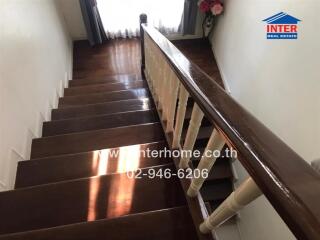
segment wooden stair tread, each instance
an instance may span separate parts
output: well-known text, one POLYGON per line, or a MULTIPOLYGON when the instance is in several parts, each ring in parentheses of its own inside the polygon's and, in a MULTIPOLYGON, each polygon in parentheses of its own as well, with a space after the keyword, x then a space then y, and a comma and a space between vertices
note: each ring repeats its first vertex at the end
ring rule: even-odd
MULTIPOLYGON (((110 72, 105 70, 106 66, 105 64, 99 67, 98 65, 97 67, 97 62, 95 62, 94 65, 94 70, 84 69, 74 69, 73 76, 74 79, 81 79, 104 78, 114 75, 121 75, 125 74, 129 75, 136 74, 139 76, 141 74, 135 71, 133 73, 132 71, 110 72)), ((82 57, 84 56, 80 56, 78 57, 82 57)))
POLYGON ((69 82, 69 87, 81 86, 86 85, 97 84, 106 83, 110 83, 125 82, 137 80, 138 78, 137 74, 119 74, 117 75, 111 75, 100 78, 79 79, 74 79, 70 81, 69 82))
POLYGON ((138 88, 136 89, 124 90, 105 93, 92 94, 76 96, 68 96, 60 98, 59 103, 59 108, 66 107, 91 104, 102 103, 108 102, 125 100, 132 99, 139 99, 151 97, 149 92, 148 89, 144 88, 138 88))
POLYGON ((204 201, 212 201, 223 200, 227 198, 233 190, 232 184, 231 180, 221 180, 219 181, 211 181, 205 182, 200 191, 204 201))
POLYGON ((16 188, 20 188, 25 187, 55 182, 88 177, 104 174, 109 174, 123 172, 129 168, 132 169, 150 167, 170 163, 173 161, 169 158, 153 158, 149 156, 145 156, 138 151, 146 151, 148 148, 150 151, 163 149, 168 146, 166 144, 163 140, 162 142, 149 143, 105 150, 59 156, 32 160, 19 162, 18 165, 16 181, 16 188), (119 157, 108 155, 108 150, 121 153, 117 156, 119 157))
MULTIPOLYGON (((162 178, 129 178, 126 173, 122 173, 82 179, 38 186, 9 191, 0 193, 0 216, 1 220, 0 229, 0 234, 18 232, 58 226, 101 219, 108 219, 141 212, 150 211, 184 205, 186 204, 182 189, 179 180, 175 177, 168 179, 162 178)), ((169 168, 175 172, 173 164, 163 166, 155 167, 156 170, 161 168, 165 169, 169 168)))
POLYGON ((152 101, 148 98, 141 99, 134 99, 118 101, 109 102, 105 103, 93 104, 81 106, 77 106, 59 109, 54 109, 51 114, 52 120, 58 120, 65 119, 76 118, 95 115, 102 115, 116 113, 132 111, 144 110, 153 109, 154 105, 152 101))
MULTIPOLYGON (((218 158, 212 168, 206 181, 212 181, 222 179, 230 179, 233 177, 233 173, 232 173, 229 161, 229 159, 225 158, 218 158)), ((193 159, 192 163, 195 169, 200 161, 194 160, 193 159)))
MULTIPOLYGON (((177 171, 171 159, 140 156, 140 149, 158 150, 168 147, 146 81, 141 78, 140 71, 132 71, 133 61, 127 59, 127 55, 122 53, 126 66, 119 68, 111 67, 108 55, 101 54, 99 49, 113 46, 106 44, 93 48, 89 47, 83 52, 74 51, 74 68, 73 77, 78 78, 69 82, 69 88, 65 89, 65 96, 59 99, 59 108, 52 111, 52 121, 43 123, 43 138, 34 139, 32 143, 31 160, 18 163, 16 182, 16 190, 0 193, 0 239, 32 239, 36 240, 51 239, 116 239, 120 240, 131 239, 187 239, 210 239, 209 235, 197 235, 198 228, 191 219, 192 206, 186 207, 186 198, 178 177, 164 178, 143 176, 137 179, 128 178, 126 171, 141 168, 144 173, 151 169, 168 169, 177 171), (108 153, 117 149, 121 154, 117 157, 111 157, 108 153)), ((201 191, 204 200, 214 206, 224 200, 232 190, 232 174, 229 159, 218 158, 201 191)), ((213 130, 212 124, 204 117, 196 143, 196 148, 204 148, 213 130)), ((185 139, 187 124, 190 120, 194 100, 189 96, 181 142, 185 139)), ((197 161, 193 159, 195 166, 197 161)))
POLYGON ((83 152, 92 151, 102 149, 119 147, 123 146, 147 143, 151 142, 160 141, 164 139, 163 131, 160 123, 151 123, 147 124, 135 125, 127 127, 122 127, 107 129, 68 134, 48 137, 35 139, 32 142, 31 158, 36 158, 47 157, 57 155, 69 154, 83 152))
POLYGON ((192 240, 197 239, 195 229, 188 208, 184 206, 172 208, 129 215, 113 219, 106 219, 83 223, 73 224, 52 228, 12 234, 0 237, 0 240, 26 240, 59 240, 63 239, 92 240, 102 240, 106 239, 119 240, 164 240, 162 239, 173 240, 179 239, 184 240, 192 240))
POLYGON ((152 110, 143 110, 141 111, 136 111, 120 113, 117 113, 106 115, 91 116, 87 117, 70 119, 60 120, 48 122, 44 122, 43 127, 42 136, 44 137, 65 134, 78 132, 95 130, 113 128, 134 125, 142 124, 160 122, 156 111, 152 110))
POLYGON ((70 88, 66 88, 63 95, 67 96, 86 95, 86 94, 99 93, 117 91, 124 90, 147 87, 147 85, 145 81, 141 80, 135 80, 137 81, 132 81, 124 83, 117 83, 99 84, 83 86, 76 87, 70 88))

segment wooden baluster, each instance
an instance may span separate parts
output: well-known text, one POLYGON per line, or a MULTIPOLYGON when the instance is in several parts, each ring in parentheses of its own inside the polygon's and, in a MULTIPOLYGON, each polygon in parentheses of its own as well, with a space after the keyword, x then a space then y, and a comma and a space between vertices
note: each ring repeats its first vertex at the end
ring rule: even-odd
POLYGON ((187 91, 182 84, 180 84, 179 93, 179 98, 177 114, 175 127, 174 131, 172 148, 175 149, 181 148, 180 147, 180 142, 183 125, 185 117, 187 102, 189 95, 187 91))
MULTIPOLYGON (((203 170, 207 170, 208 172, 209 173, 217 158, 217 157, 213 156, 214 151, 221 151, 225 144, 225 141, 221 134, 215 129, 214 129, 211 135, 205 150, 198 165, 197 169, 201 174, 203 170)), ((187 194, 191 197, 195 197, 198 193, 198 192, 201 188, 206 178, 204 178, 202 174, 197 178, 193 178, 188 190, 187 194)))
POLYGON ((156 75, 154 64, 154 57, 153 44, 151 39, 149 39, 149 49, 150 57, 151 67, 150 65, 151 72, 150 79, 151 85, 151 89, 150 89, 152 92, 153 97, 155 100, 156 92, 155 94, 156 89, 155 82, 155 73, 156 75))
POLYGON ((168 99, 169 85, 168 87, 169 80, 168 78, 170 67, 166 61, 167 60, 163 59, 163 69, 162 67, 163 74, 161 91, 162 111, 162 120, 166 121, 168 116, 168 99))
POLYGON ((146 36, 148 35, 144 35, 144 43, 145 51, 144 49, 145 57, 145 71, 146 79, 148 83, 151 93, 152 91, 152 84, 150 80, 150 66, 151 60, 150 58, 149 37, 146 36))
MULTIPOLYGON (((201 122, 204 116, 204 114, 196 103, 194 103, 190 122, 188 128, 186 138, 184 143, 183 150, 188 151, 192 151, 201 125, 201 122)), ((182 168, 187 168, 190 166, 188 165, 190 158, 190 156, 183 155, 180 161, 179 167, 182 168)))
MULTIPOLYGON (((149 78, 150 86, 151 86, 150 90, 154 98, 155 98, 155 84, 154 79, 155 75, 154 66, 154 59, 153 55, 152 46, 153 45, 149 44, 149 48, 148 50, 149 54, 150 70, 149 78)), ((150 44, 150 41, 149 42, 150 44)))
POLYGON ((159 110, 160 96, 159 97, 160 80, 161 80, 159 76, 161 74, 161 70, 159 66, 159 61, 158 56, 159 58, 158 51, 158 50, 154 44, 153 43, 152 50, 154 54, 153 55, 153 59, 154 65, 153 63, 154 71, 154 84, 155 92, 154 90, 155 95, 154 99, 155 103, 159 110))
POLYGON ((151 53, 152 63, 152 77, 153 91, 153 96, 155 104, 158 105, 158 75, 157 77, 158 73, 156 57, 156 54, 154 50, 154 48, 151 44, 152 47, 151 48, 152 55, 151 53))
POLYGON ((263 194, 255 183, 250 177, 242 183, 239 188, 238 188, 214 211, 200 226, 200 231, 203 233, 208 233, 216 228, 238 212, 242 208, 250 203, 263 194))
POLYGON ((158 50, 157 58, 158 62, 157 66, 158 70, 158 81, 157 79, 158 85, 158 99, 159 99, 158 104, 158 108, 162 113, 162 117, 163 115, 163 101, 162 90, 164 87, 165 82, 164 81, 165 77, 164 76, 164 62, 165 64, 163 57, 162 57, 160 52, 158 50))
POLYGON ((167 97, 168 97, 168 106, 167 121, 166 132, 173 132, 174 130, 174 119, 176 107, 177 102, 179 85, 180 83, 172 69, 170 69, 169 72, 168 80, 169 82, 169 93, 167 97))

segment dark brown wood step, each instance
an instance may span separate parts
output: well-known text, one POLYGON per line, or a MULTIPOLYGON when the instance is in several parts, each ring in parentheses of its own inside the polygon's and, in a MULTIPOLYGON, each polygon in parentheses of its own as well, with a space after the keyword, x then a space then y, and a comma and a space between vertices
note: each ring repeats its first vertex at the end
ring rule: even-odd
POLYGON ((103 115, 116 113, 132 111, 146 110, 153 109, 154 107, 153 101, 148 98, 141 99, 134 99, 118 101, 111 102, 105 103, 93 104, 81 106, 76 106, 67 108, 57 109, 52 110, 51 116, 52 120, 60 120, 64 119, 77 118, 89 116, 99 115, 103 115))
POLYGON ((203 185, 200 191, 204 201, 207 202, 213 202, 219 200, 223 200, 227 198, 232 192, 233 190, 232 181, 229 179, 222 179, 224 180, 210 181, 206 181, 203 185))
POLYGON ((15 188, 19 188, 43 184, 88 177, 106 174, 118 173, 139 168, 143 168, 165 164, 173 162, 170 158, 161 157, 153 157, 146 155, 146 151, 159 151, 167 147, 166 142, 160 142, 136 145, 121 147, 122 148, 105 149, 100 151, 96 151, 45 158, 19 162, 17 171, 15 188))
POLYGON ((71 154, 77 153, 117 147, 161 141, 164 139, 162 128, 160 123, 152 123, 150 124, 134 125, 132 126, 107 129, 62 135, 42 138, 34 139, 32 142, 31 158, 39 158, 52 156, 56 155, 71 154))
POLYGON ((45 137, 57 135, 88 131, 128 126, 142 124, 160 122, 156 111, 154 110, 141 110, 143 111, 138 111, 119 113, 105 115, 91 116, 87 117, 70 119, 53 121, 48 122, 44 122, 42 136, 45 137))
POLYGON ((109 102, 114 101, 118 101, 132 99, 139 99, 151 97, 149 92, 148 89, 144 88, 136 88, 138 89, 134 89, 118 91, 106 93, 93 94, 76 96, 72 96, 60 98, 59 103, 59 108, 64 107, 92 104, 109 102))
POLYGON ((105 67, 99 66, 101 67, 95 67, 95 69, 90 69, 80 68, 76 67, 73 72, 73 78, 79 79, 80 78, 93 78, 91 77, 98 78, 105 77, 111 75, 111 74, 106 71, 105 67))
POLYGON ((142 80, 135 80, 137 81, 132 81, 123 83, 119 83, 99 84, 91 85, 76 87, 70 88, 66 88, 64 92, 64 96, 73 96, 91 94, 96 93, 100 93, 116 91, 133 89, 138 88, 146 88, 147 86, 146 82, 142 80))
POLYGON ((178 207, 129 215, 113 219, 101 220, 91 222, 75 224, 52 228, 14 234, 4 236, 0 236, 0 240, 59 240, 63 239, 92 240, 103 240, 107 239, 114 240, 175 240, 193 240, 197 239, 195 228, 187 207, 183 206, 178 207))
POLYGON ((120 74, 118 75, 113 75, 107 76, 100 78, 79 79, 76 79, 69 81, 69 87, 73 87, 80 86, 95 84, 114 83, 120 83, 118 82, 124 83, 126 82, 138 80, 138 76, 135 74, 120 74))
MULTIPOLYGON (((230 164, 229 159, 223 158, 218 158, 215 163, 210 172, 209 171, 209 175, 206 181, 225 179, 232 179, 233 175, 230 164)), ((199 162, 200 161, 192 161, 194 168, 196 168, 199 162)))
MULTIPOLYGON (((101 219, 108 219, 131 214, 157 210, 185 205, 186 204, 183 192, 180 185, 179 179, 173 177, 169 179, 162 178, 131 178, 125 173, 123 173, 89 178, 39 186, 0 193, 0 216, 1 220, 0 229, 0 234, 19 232, 52 227, 101 219)), ((156 172, 159 168, 165 169, 170 168, 173 172, 175 167, 171 164, 155 168, 156 172)), ((144 168, 144 172, 149 170, 144 168)))
MULTIPOLYGON (((110 70, 107 65, 108 63, 98 66, 96 66, 100 64, 95 61, 92 61, 88 63, 88 60, 85 60, 85 64, 83 61, 80 61, 86 65, 80 68, 75 66, 76 67, 73 72, 73 79, 82 79, 103 78, 108 77, 113 75, 124 74, 129 74, 127 75, 135 74, 140 75, 140 72, 136 71, 137 70, 132 71, 133 69, 131 71, 128 69, 122 69, 119 71, 110 71, 110 70), (93 69, 89 69, 87 68, 88 64, 93 64, 94 68, 93 69)), ((138 66, 140 64, 134 64, 138 66)))

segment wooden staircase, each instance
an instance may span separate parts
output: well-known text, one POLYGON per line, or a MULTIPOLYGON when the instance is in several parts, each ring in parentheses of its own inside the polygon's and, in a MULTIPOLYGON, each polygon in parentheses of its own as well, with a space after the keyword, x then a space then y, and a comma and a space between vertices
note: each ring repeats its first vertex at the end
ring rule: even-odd
MULTIPOLYGON (((138 72, 133 74, 128 69, 128 73, 109 71, 109 66, 101 67, 94 72, 93 62, 99 62, 101 58, 97 49, 88 49, 86 59, 77 60, 84 66, 88 61, 88 68, 83 67, 79 69, 75 60, 75 79, 70 81, 69 88, 65 89, 65 96, 60 99, 58 109, 52 110, 52 121, 43 123, 43 134, 41 138, 34 139, 32 143, 31 159, 19 163, 17 171, 15 190, 0 193, 0 239, 120 239, 198 239, 197 227, 193 223, 179 178, 173 177, 169 179, 143 176, 139 179, 129 178, 126 172, 141 168, 144 174, 151 168, 156 170, 165 169, 177 171, 171 158, 142 156, 138 150, 160 150, 167 147, 163 130, 146 82, 138 72), (110 155, 110 151, 117 151, 121 154, 115 157, 110 155)), ((229 160, 222 157, 216 163, 201 191, 203 199, 210 204, 212 210, 232 192, 232 173, 229 160)), ((211 134, 212 124, 204 118, 196 145, 202 152, 211 134)), ((190 120, 193 103, 190 99, 185 121, 190 120)), ((193 166, 197 166, 199 159, 192 159, 193 166)), ((185 129, 182 138, 187 134, 185 129)), ((79 57, 76 52, 74 57, 79 57)))

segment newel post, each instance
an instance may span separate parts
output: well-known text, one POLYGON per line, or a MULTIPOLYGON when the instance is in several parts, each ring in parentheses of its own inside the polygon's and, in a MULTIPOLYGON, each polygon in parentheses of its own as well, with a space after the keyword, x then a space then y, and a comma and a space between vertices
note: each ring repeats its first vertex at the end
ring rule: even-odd
POLYGON ((139 16, 140 20, 140 33, 141 49, 141 73, 144 77, 145 63, 145 59, 144 42, 144 31, 142 25, 142 24, 146 24, 147 22, 147 16, 146 14, 142 14, 139 16))

